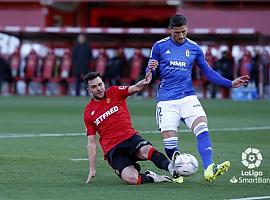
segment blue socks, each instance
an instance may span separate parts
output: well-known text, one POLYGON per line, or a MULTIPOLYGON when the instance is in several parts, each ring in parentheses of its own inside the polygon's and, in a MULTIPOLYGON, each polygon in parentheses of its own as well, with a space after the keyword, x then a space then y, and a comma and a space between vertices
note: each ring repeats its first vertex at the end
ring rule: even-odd
POLYGON ((197 148, 202 160, 204 169, 206 169, 209 165, 213 163, 212 154, 212 146, 210 137, 208 131, 208 127, 206 122, 201 122, 197 125, 196 125, 194 129, 194 133, 197 139, 197 148))
POLYGON ((205 131, 197 135, 197 145, 198 151, 200 154, 201 158, 203 162, 203 166, 205 170, 209 165, 213 163, 212 154, 212 146, 211 141, 209 136, 208 131, 205 131))

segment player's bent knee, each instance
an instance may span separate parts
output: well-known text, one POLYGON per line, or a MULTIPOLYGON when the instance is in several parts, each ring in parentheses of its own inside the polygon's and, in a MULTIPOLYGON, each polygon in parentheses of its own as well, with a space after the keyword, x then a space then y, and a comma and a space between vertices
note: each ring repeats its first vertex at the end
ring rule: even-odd
POLYGON ((129 184, 134 185, 136 185, 138 181, 138 176, 125 176, 127 177, 123 177, 122 180, 129 184))
POLYGON ((206 116, 200 116, 195 118, 191 119, 193 118, 188 119, 186 124, 193 132, 194 130, 194 128, 199 124, 202 122, 206 123, 206 124, 208 123, 207 118, 206 116))
POLYGON ((136 169, 135 170, 134 166, 129 166, 125 168, 124 168, 121 174, 121 179, 127 183, 130 184, 137 184, 138 180, 138 173, 136 169))

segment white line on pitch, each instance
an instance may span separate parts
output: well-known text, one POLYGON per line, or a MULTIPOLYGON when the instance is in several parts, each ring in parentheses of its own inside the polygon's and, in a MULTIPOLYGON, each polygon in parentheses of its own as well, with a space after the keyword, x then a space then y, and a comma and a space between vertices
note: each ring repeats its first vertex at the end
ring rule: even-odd
POLYGON ((72 161, 88 161, 88 158, 80 158, 78 159, 69 159, 72 161))
POLYGON ((229 199, 230 200, 255 200, 266 199, 270 199, 270 196, 262 196, 260 197, 247 197, 243 198, 229 199))
MULTIPOLYGON (((226 131, 224 132, 233 131, 247 131, 262 130, 270 130, 270 126, 266 126, 262 127, 252 127, 236 128, 213 128, 208 130, 210 131, 221 132, 222 130, 222 132, 226 131)), ((139 133, 160 133, 160 131, 142 131, 139 133)), ((181 130, 178 132, 190 132, 190 130, 181 130)))
MULTIPOLYGON (((87 134, 83 133, 0 133, 0 138, 20 138, 39 137, 60 137, 79 136, 84 136, 87 134)), ((235 128, 215 128, 209 129, 210 131, 219 132, 239 131, 246 131, 265 130, 270 130, 270 126, 266 126, 262 127, 253 127, 235 128)), ((161 133, 158 131, 137 131, 142 134, 157 133, 161 133)), ((178 132, 190 132, 190 130, 181 130, 178 132)))
POLYGON ((57 137, 74 136, 82 136, 87 134, 84 133, 26 133, 28 134, 22 133, 23 134, 17 133, 0 133, 0 138, 19 138, 36 137, 57 137))

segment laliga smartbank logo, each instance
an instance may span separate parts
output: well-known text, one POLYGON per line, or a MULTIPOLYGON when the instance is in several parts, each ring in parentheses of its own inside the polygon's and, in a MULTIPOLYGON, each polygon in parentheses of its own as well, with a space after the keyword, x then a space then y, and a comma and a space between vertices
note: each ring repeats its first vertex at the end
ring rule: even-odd
POLYGON ((247 184, 251 183, 260 184, 269 184, 270 182, 270 178, 263 177, 263 172, 258 169, 262 162, 263 158, 262 153, 256 148, 249 147, 244 151, 242 152, 241 161, 244 167, 245 167, 244 170, 241 170, 240 175, 241 176, 233 176, 232 180, 231 178, 230 181, 232 183, 236 183, 247 184))
POLYGON ((254 148, 251 148, 251 147, 247 149, 243 152, 242 153, 242 164, 248 168, 248 169, 252 169, 257 168, 260 166, 262 159, 262 155, 258 149, 254 148))

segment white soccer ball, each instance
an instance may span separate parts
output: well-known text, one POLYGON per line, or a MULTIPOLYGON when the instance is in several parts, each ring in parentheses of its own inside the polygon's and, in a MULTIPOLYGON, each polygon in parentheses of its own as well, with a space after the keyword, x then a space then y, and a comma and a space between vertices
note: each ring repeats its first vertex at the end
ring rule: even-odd
POLYGON ((193 155, 186 153, 182 153, 176 158, 175 163, 175 165, 177 169, 177 172, 182 176, 190 176, 194 174, 198 171, 198 160, 193 155))

